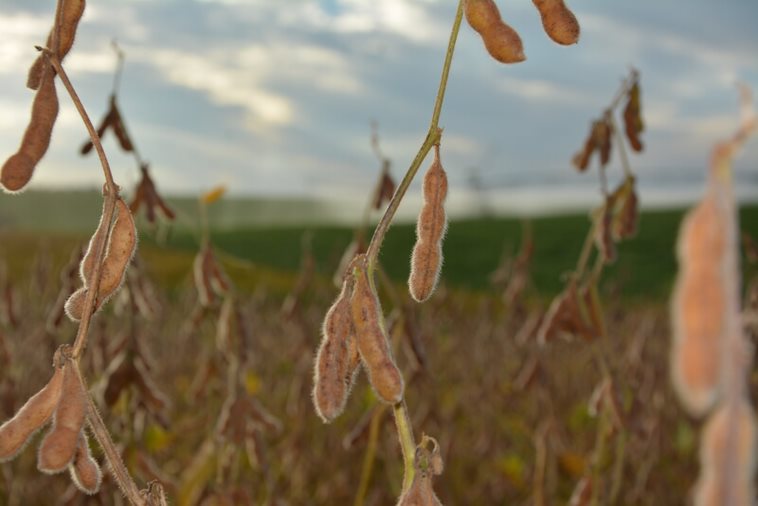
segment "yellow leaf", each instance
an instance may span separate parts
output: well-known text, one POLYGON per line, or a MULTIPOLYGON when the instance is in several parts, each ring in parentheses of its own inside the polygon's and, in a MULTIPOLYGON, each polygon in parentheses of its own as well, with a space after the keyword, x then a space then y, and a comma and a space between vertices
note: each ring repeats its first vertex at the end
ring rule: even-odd
POLYGON ((226 190, 226 185, 220 185, 216 187, 205 193, 201 196, 201 200, 204 204, 209 205, 217 201, 225 194, 226 190))

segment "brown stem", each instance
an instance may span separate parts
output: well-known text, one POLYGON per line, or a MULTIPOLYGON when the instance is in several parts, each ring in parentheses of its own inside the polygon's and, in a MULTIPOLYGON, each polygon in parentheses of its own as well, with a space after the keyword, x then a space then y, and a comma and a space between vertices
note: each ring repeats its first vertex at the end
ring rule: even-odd
POLYGON ((72 360, 69 364, 73 366, 84 391, 86 392, 87 408, 87 418, 88 424, 105 455, 112 473, 120 489, 130 503, 137 506, 147 506, 147 504, 141 495, 139 489, 127 470, 119 453, 93 401, 79 367, 78 361, 72 360))
POLYGON ((107 159, 98 135, 83 105, 63 68, 57 55, 48 48, 42 48, 37 45, 37 49, 43 52, 51 65, 53 66, 70 96, 85 125, 100 160, 106 182, 107 192, 118 194, 118 186, 114 183, 111 170, 107 159))

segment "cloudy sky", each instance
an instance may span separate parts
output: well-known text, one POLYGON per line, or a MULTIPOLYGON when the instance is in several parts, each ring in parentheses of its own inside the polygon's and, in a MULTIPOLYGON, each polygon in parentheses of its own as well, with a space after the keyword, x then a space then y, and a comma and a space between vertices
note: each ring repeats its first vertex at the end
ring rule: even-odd
MULTIPOLYGON (((225 182, 235 194, 316 196, 328 198, 363 198, 375 179, 379 165, 370 148, 371 121, 378 122, 382 147, 399 179, 422 141, 428 125, 455 6, 454 0, 90 0, 66 67, 94 121, 106 108, 116 59, 109 43, 115 38, 127 55, 118 101, 141 155, 151 162, 159 187, 170 193, 194 193, 225 182)), ((595 175, 575 173, 568 161, 583 141, 590 121, 606 106, 631 65, 641 70, 647 150, 631 160, 640 177, 643 203, 659 203, 691 198, 700 190, 710 145, 733 130, 737 116, 736 81, 741 80, 758 92, 758 2, 751 0, 634 1, 574 0, 570 3, 583 29, 578 46, 558 47, 544 35, 537 12, 529 0, 498 1, 503 17, 522 35, 527 62, 507 67, 488 57, 477 34, 464 24, 458 42, 441 123, 445 130, 441 156, 450 178, 452 199, 470 198, 472 177, 486 187, 495 206, 537 210, 543 206, 598 199, 595 175)), ((14 152, 28 118, 32 94, 24 87, 27 69, 35 57, 34 45, 44 42, 53 16, 54 0, 2 0, 0 7, 0 154, 14 152)), ((62 107, 50 151, 38 168, 31 187, 98 185, 102 178, 95 157, 81 159, 76 152, 87 133, 59 85, 62 107)), ((751 141, 736 164, 743 198, 758 199, 758 142, 751 141)), ((105 143, 118 181, 129 187, 138 175, 133 159, 119 152, 112 136, 105 143)), ((610 179, 618 179, 618 160, 614 158, 610 179)))

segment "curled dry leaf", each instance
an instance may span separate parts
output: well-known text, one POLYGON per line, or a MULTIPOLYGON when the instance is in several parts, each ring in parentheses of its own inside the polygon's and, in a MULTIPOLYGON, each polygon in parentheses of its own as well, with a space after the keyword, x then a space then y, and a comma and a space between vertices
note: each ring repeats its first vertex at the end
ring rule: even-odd
MULTIPOLYGON (((60 0, 59 5, 60 13, 56 12, 56 22, 60 18, 60 29, 58 33, 58 48, 53 48, 53 32, 55 29, 55 23, 46 41, 47 47, 55 53, 61 63, 72 47, 75 39, 77 27, 85 9, 86 4, 85 0, 60 0)), ((27 79, 27 87, 34 90, 38 89, 43 79, 43 75, 50 66, 44 55, 39 55, 33 64, 29 71, 27 79)))
POLYGON ((165 202, 158 192, 152 179, 149 174, 149 168, 147 164, 142 164, 140 168, 142 176, 141 180, 137 187, 134 197, 129 206, 132 213, 136 214, 141 206, 144 204, 148 222, 154 223, 159 213, 164 219, 171 221, 175 219, 175 213, 165 202))
POLYGON ((56 92, 52 67, 47 64, 41 77, 40 85, 33 102, 30 122, 25 132, 18 150, 4 164, 0 170, 0 182, 5 190, 11 192, 17 192, 22 190, 30 180, 37 164, 45 154, 49 146, 52 133, 59 109, 59 104, 56 92))
POLYGON ((383 205, 391 200, 395 192, 396 184, 389 172, 390 164, 388 160, 383 160, 383 166, 380 178, 375 189, 373 205, 374 209, 379 210, 383 205))
POLYGON ((613 240, 618 241, 630 238, 636 235, 639 216, 638 203, 638 198, 636 193, 635 184, 636 180, 634 176, 629 176, 624 181, 612 194, 612 199, 614 203, 614 208, 611 229, 613 240))
POLYGON ((615 262, 617 254, 613 233, 614 211, 614 197, 612 194, 606 196, 605 202, 604 206, 596 211, 593 216, 594 222, 594 237, 596 246, 605 263, 608 264, 615 262))
POLYGON ((472 28, 480 34, 487 50, 493 58, 503 63, 517 63, 525 60, 522 42, 517 32, 503 21, 498 8, 493 0, 464 0, 464 13, 467 21, 472 28))
POLYGON ((544 30, 551 39, 557 43, 563 45, 570 45, 578 42, 580 34, 580 26, 575 16, 562 0, 533 0, 534 5, 536 6, 540 14, 544 30))
POLYGON ((368 275, 365 256, 361 255, 356 260, 353 270, 355 283, 350 301, 351 311, 358 349, 372 386, 380 399, 389 404, 394 404, 402 400, 404 387, 403 376, 394 361, 386 333, 381 306, 377 295, 368 275))
POLYGON ((627 101, 623 113, 625 132, 630 145, 634 151, 641 152, 644 146, 639 136, 644 130, 644 123, 641 114, 640 87, 635 75, 635 80, 633 84, 629 89, 627 96, 627 101))
POLYGON ((206 243, 195 258, 193 266, 194 279, 199 298, 200 304, 205 307, 215 304, 216 296, 223 296, 228 295, 231 291, 231 283, 229 279, 218 263, 210 245, 206 243))
POLYGON ((12 459, 22 450, 32 436, 46 424, 53 415, 61 396, 63 381, 63 368, 55 365, 53 375, 47 384, 27 401, 12 418, 0 426, 0 463, 12 459))
POLYGON ((323 337, 315 360, 313 398, 315 408, 318 415, 325 423, 329 423, 342 413, 354 381, 360 362, 360 355, 358 351, 352 319, 350 302, 354 280, 353 276, 346 276, 340 294, 325 316, 322 331, 323 337))
POLYGON ((591 341, 597 335, 591 324, 584 302, 580 296, 576 280, 572 278, 564 290, 551 304, 537 331, 537 341, 543 345, 559 336, 579 336, 591 341))
POLYGON ((612 137, 613 131, 612 120, 610 116, 611 111, 606 111, 602 118, 593 121, 583 147, 580 151, 576 153, 572 159, 572 163, 576 169, 582 172, 588 168, 593 154, 596 150, 599 154, 601 167, 605 167, 609 163, 612 146, 612 137))
POLYGON ((414 300, 422 302, 428 299, 434 291, 439 279, 442 262, 442 241, 447 228, 447 219, 444 206, 448 186, 447 177, 440 161, 439 152, 439 145, 435 145, 434 161, 425 174, 423 182, 423 189, 424 203, 418 218, 416 230, 417 240, 412 252, 409 282, 409 291, 414 300))
POLYGON ((73 460, 76 453, 78 442, 81 436, 87 410, 86 393, 76 370, 76 364, 72 361, 67 361, 63 367, 63 375, 60 398, 53 416, 53 424, 39 446, 37 467, 42 473, 53 474, 64 471, 73 460))
MULTIPOLYGON (((109 128, 112 129, 123 151, 127 152, 131 152, 135 149, 127 131, 124 122, 116 101, 116 96, 112 94, 109 100, 109 109, 97 129, 98 138, 102 140, 103 137, 109 128)), ((93 148, 92 140, 87 140, 80 149, 80 153, 84 155, 88 154, 93 148)))

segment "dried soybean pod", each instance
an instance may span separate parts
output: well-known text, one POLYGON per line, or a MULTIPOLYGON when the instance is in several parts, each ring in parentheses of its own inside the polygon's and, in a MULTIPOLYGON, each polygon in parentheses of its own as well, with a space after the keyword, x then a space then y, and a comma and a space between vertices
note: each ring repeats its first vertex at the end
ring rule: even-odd
MULTIPOLYGON (((133 218, 126 203, 119 197, 116 201, 116 218, 108 238, 107 247, 102 266, 97 298, 95 304, 95 312, 99 309, 122 284, 126 271, 136 248, 136 229, 133 218)), ((84 286, 72 294, 66 302, 65 309, 68 316, 74 321, 81 319, 88 290, 92 288, 90 284, 95 262, 95 245, 99 234, 104 234, 108 229, 101 216, 101 222, 91 240, 81 265, 80 274, 83 280, 84 286)))
POLYGON ((481 35, 486 48, 492 57, 502 63, 518 63, 526 60, 521 39, 517 32, 506 23, 500 22, 490 27, 481 35))
POLYGON ((493 58, 503 63, 517 63, 525 60, 522 42, 517 32, 507 24, 503 22, 499 11, 493 0, 464 0, 464 13, 468 23, 481 36, 487 50, 493 58))
POLYGON ((65 470, 74 458, 85 419, 87 406, 86 401, 86 393, 75 368, 76 364, 70 360, 63 367, 62 389, 59 402, 53 417, 53 424, 40 445, 39 450, 37 467, 42 473, 54 474, 65 470))
POLYGON ((342 289, 337 299, 327 313, 324 320, 322 332, 323 336, 315 361, 313 398, 316 411, 319 416, 325 423, 329 423, 343 412, 352 384, 355 368, 352 363, 355 355, 355 345, 351 348, 350 343, 355 340, 350 305, 350 298, 352 293, 353 275, 347 275, 344 280, 342 289))
POLYGON ((563 45, 570 45, 578 42, 580 34, 580 28, 577 19, 564 3, 563 0, 533 0, 534 4, 539 11, 544 29, 548 36, 557 43, 563 45))
MULTIPOLYGON (((60 29, 58 35, 58 48, 51 47, 53 43, 53 32, 55 25, 49 34, 46 44, 48 48, 55 52, 59 60, 62 61, 68 53, 73 45, 78 24, 82 16, 86 5, 85 0, 61 0, 59 8, 63 10, 60 13, 56 12, 56 24, 60 18, 60 29)), ((43 54, 38 56, 29 71, 27 82, 27 87, 36 90, 39 86, 42 74, 48 65, 43 54)))
POLYGON ((736 399, 718 408, 708 420, 703 430, 700 455, 701 465, 701 472, 694 491, 694 505, 699 506, 717 506, 726 505, 749 506, 754 504, 755 486, 753 479, 756 461, 756 432, 754 412, 744 399, 736 399))
POLYGON ((101 305, 121 286, 127 269, 136 249, 137 238, 134 220, 127 204, 119 197, 116 201, 116 218, 109 237, 107 250, 103 260, 102 271, 98 290, 97 307, 101 305))
POLYGON ((69 296, 64 306, 65 312, 69 319, 76 322, 80 320, 83 313, 85 303, 88 289, 82 286, 69 296))
POLYGON ((502 21, 498 7, 493 0, 464 0, 464 12, 466 19, 469 24, 476 32, 481 34, 485 32, 489 27, 502 21))
POLYGON ((85 289, 89 287, 91 278, 94 270, 94 266, 96 259, 96 244, 99 242, 100 238, 104 238, 109 231, 109 225, 104 222, 106 214, 106 210, 107 200, 104 200, 99 223, 89 242, 83 258, 80 264, 79 274, 85 289))
POLYGON ((692 414, 699 415, 709 410, 716 400, 719 389, 720 365, 722 361, 722 348, 721 343, 726 323, 726 309, 728 294, 722 265, 726 250, 726 218, 719 208, 714 193, 710 192, 683 220, 678 239, 677 252, 680 268, 675 285, 672 307, 672 322, 673 338, 671 371, 674 386, 684 405, 692 414))
POLYGON ((96 494, 99 491, 102 479, 102 472, 97 462, 91 454, 88 442, 86 437, 83 432, 79 438, 75 456, 73 461, 69 466, 69 470, 72 481, 79 490, 88 495, 96 494))
POLYGON ((33 434, 48 422, 56 408, 61 395, 63 372, 61 368, 55 366, 53 375, 47 384, 24 404, 14 417, 4 423, 0 428, 0 463, 14 458, 25 445, 33 434))
POLYGON ((0 183, 7 191, 14 192, 22 190, 32 177, 36 164, 40 161, 48 149, 52 132, 59 109, 59 104, 52 73, 52 68, 48 67, 43 74, 41 83, 33 102, 30 122, 24 134, 18 151, 7 160, 0 170, 0 183))
POLYGON ((433 292, 438 282, 442 263, 442 242, 447 226, 447 221, 444 206, 448 186, 447 177, 440 160, 439 151, 439 145, 435 145, 434 161, 425 174, 423 184, 423 191, 424 203, 418 218, 416 230, 417 239, 411 258, 411 270, 409 280, 409 290, 412 297, 419 302, 427 300, 433 292))
POLYGON ((365 255, 360 255, 356 260, 352 275, 356 278, 350 304, 357 345, 371 384, 380 399, 388 404, 394 404, 402 400, 404 387, 402 375, 394 362, 384 326, 381 307, 377 296, 369 280, 368 275, 365 255))

